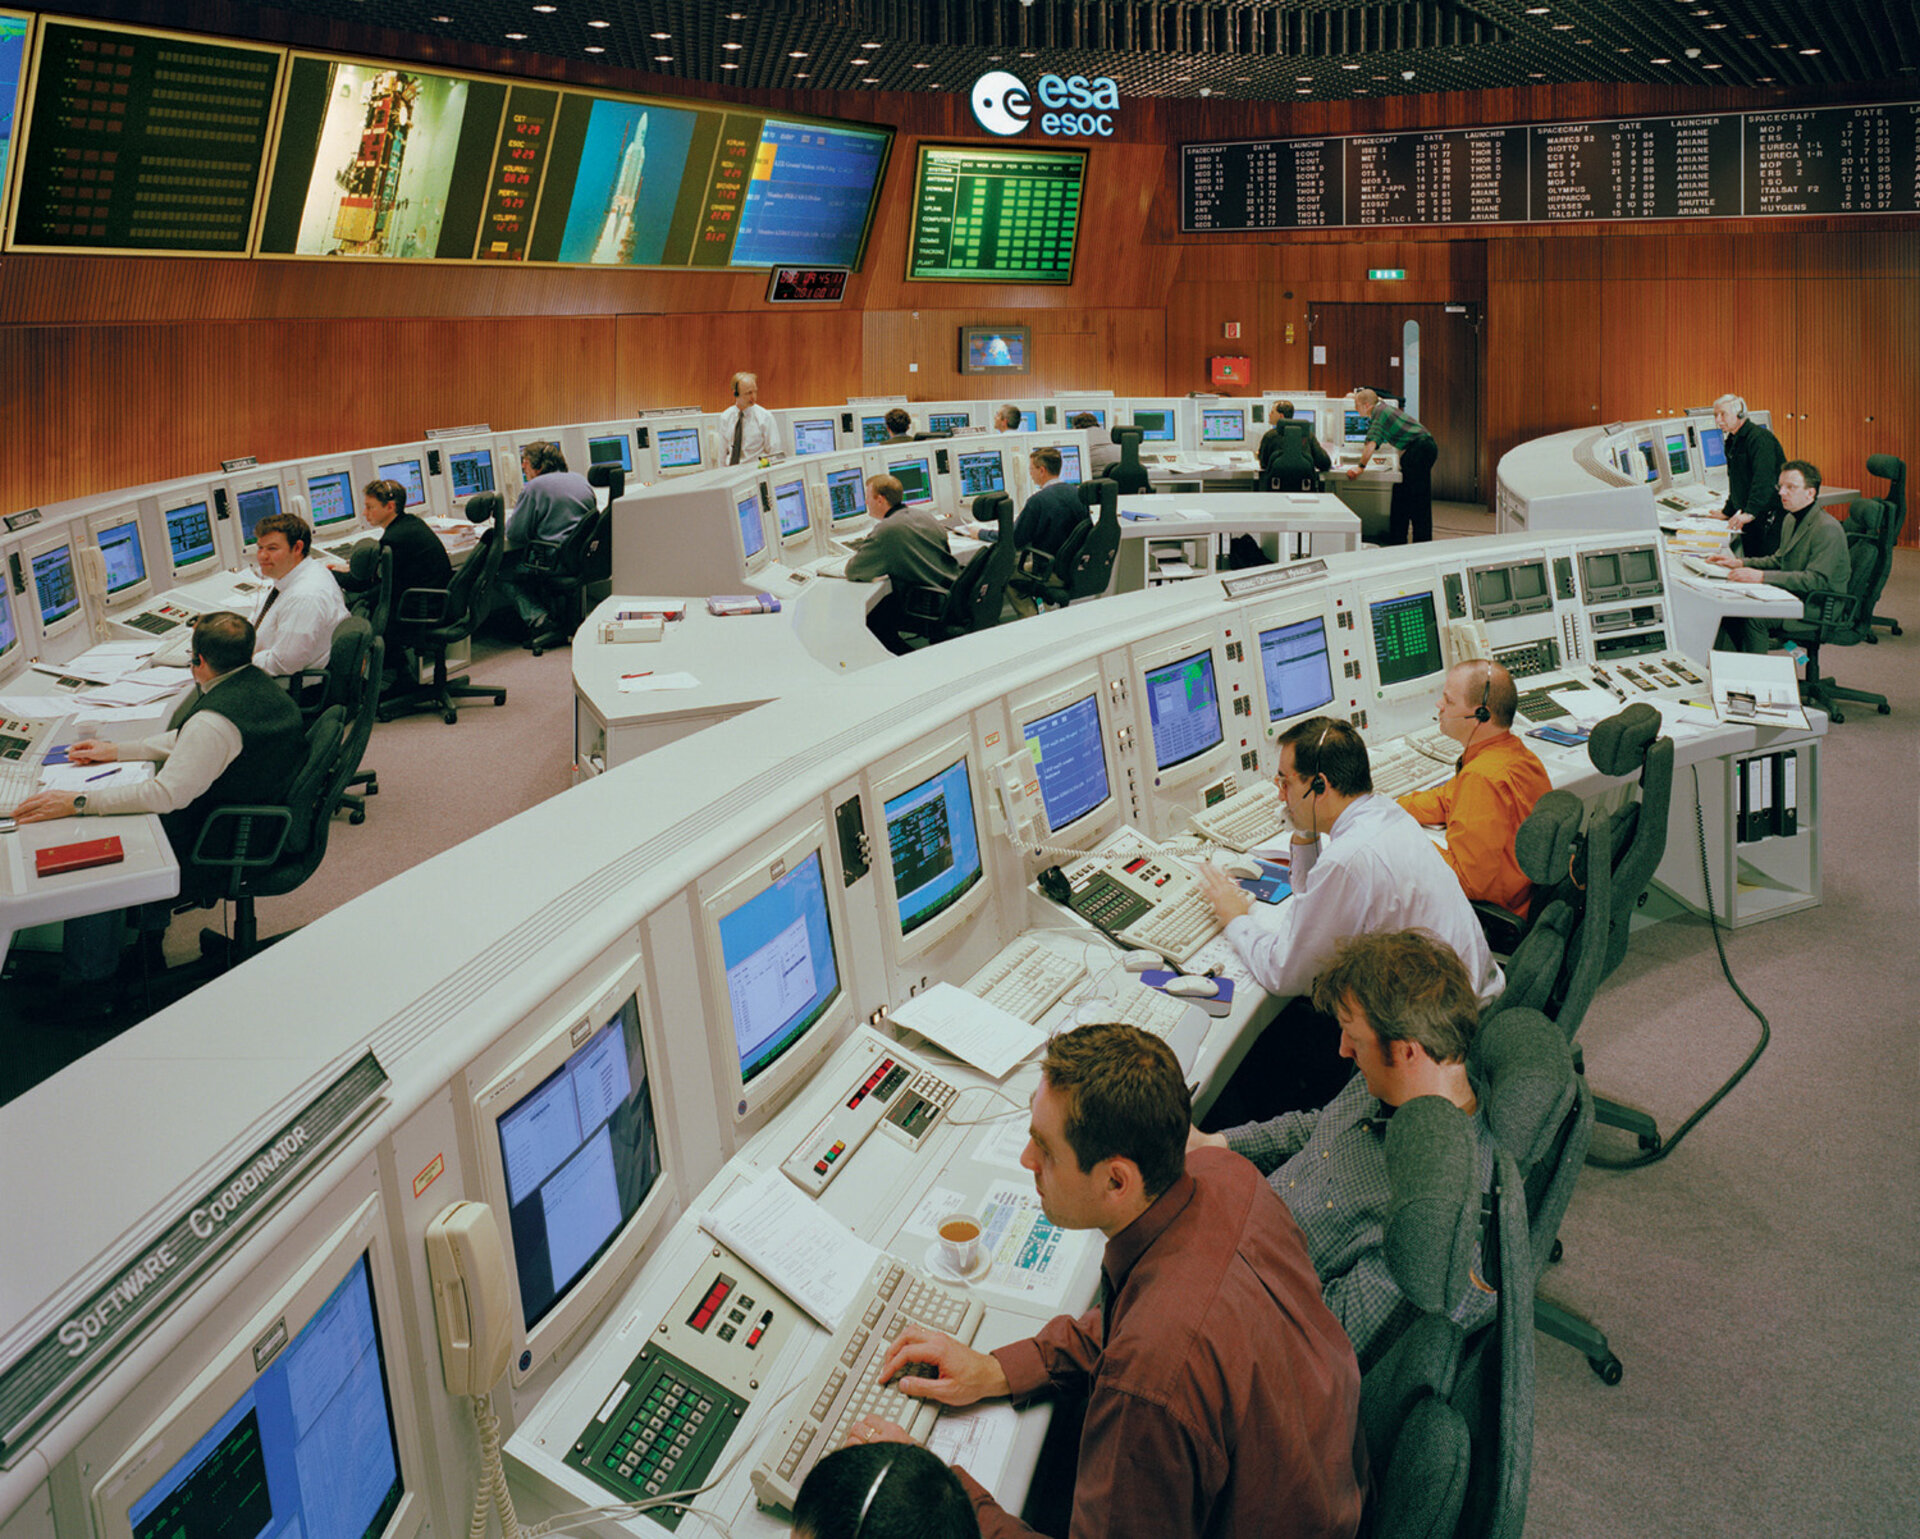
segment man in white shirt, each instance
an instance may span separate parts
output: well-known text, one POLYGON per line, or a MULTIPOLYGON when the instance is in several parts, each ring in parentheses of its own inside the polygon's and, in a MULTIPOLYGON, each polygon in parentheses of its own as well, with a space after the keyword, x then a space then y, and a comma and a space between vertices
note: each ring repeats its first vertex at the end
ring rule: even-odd
POLYGON ((322 561, 310 559, 311 529, 297 514, 276 514, 262 519, 254 529, 260 573, 272 580, 272 589, 255 620, 257 637, 253 664, 269 675, 285 676, 310 668, 324 669, 329 665, 334 630, 348 615, 340 586, 322 561))
MULTIPOLYGON (((1253 918, 1249 895, 1211 864, 1199 868, 1203 891, 1236 951, 1264 990, 1309 1002, 1315 977, 1351 935, 1423 930, 1460 957, 1483 1009, 1505 985, 1469 901, 1429 835, 1391 799, 1374 793, 1364 741, 1350 723, 1313 716, 1282 734, 1277 786, 1291 822, 1289 881, 1293 896, 1280 905, 1272 921, 1253 918)), ((1256 1047, 1281 1060, 1296 1082, 1280 1098, 1308 1095, 1307 1106, 1323 1105, 1347 1074, 1337 1055, 1337 1026, 1303 1004, 1289 1009, 1256 1047)), ((1254 1072, 1272 1078, 1274 1063, 1254 1072)))
POLYGON ((732 386, 735 404, 721 415, 720 424, 722 464, 726 465, 749 464, 778 452, 775 418, 757 402, 758 383, 756 374, 741 372, 733 375, 732 386))

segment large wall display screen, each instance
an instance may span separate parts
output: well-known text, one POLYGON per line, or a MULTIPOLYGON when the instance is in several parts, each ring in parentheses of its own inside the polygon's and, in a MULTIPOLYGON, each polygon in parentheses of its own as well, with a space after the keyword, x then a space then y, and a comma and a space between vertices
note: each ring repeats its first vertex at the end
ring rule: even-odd
POLYGON ((1021 284, 1067 284, 1071 282, 1086 160, 1085 150, 1053 151, 923 145, 920 149, 914 196, 914 223, 909 249, 908 279, 1021 284))
POLYGON ((16 249, 109 251, 243 256, 249 248, 284 53, 275 48, 47 17, 39 28, 29 103, 24 111, 9 244, 16 249))
POLYGON ((884 128, 811 122, 654 99, 621 98, 308 55, 294 56, 260 246, 261 254, 530 262, 627 267, 757 267, 788 263, 859 263, 893 134, 884 128))
POLYGON ((1920 211, 1920 102, 1323 138, 1190 144, 1182 147, 1181 220, 1184 232, 1239 232, 1332 226, 1364 227, 1862 214, 1920 211))
POLYGON ((12 146, 17 134, 17 126, 26 77, 27 41, 32 19, 28 16, 0 11, 0 211, 5 207, 12 146))

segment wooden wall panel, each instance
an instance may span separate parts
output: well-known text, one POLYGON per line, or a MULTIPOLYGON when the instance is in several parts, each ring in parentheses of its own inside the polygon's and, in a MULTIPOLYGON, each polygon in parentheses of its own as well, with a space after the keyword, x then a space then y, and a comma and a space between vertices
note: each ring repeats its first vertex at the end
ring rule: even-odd
POLYGON ((772 407, 842 401, 864 391, 860 362, 861 314, 838 308, 754 310, 715 314, 624 315, 595 327, 596 332, 612 331, 614 412, 628 413, 640 408, 695 405, 717 412, 731 404, 730 382, 733 372, 749 369, 760 377, 762 404, 772 407))
POLYGON ((1122 394, 1158 394, 1164 390, 1165 348, 1161 307, 1138 309, 939 309, 867 311, 858 356, 863 362, 860 388, 841 394, 903 394, 915 400, 952 399, 991 401, 1010 394, 1045 394, 1092 384, 1122 394), (961 374, 958 368, 958 337, 962 325, 1026 325, 1031 333, 1032 373, 1016 380, 961 374))

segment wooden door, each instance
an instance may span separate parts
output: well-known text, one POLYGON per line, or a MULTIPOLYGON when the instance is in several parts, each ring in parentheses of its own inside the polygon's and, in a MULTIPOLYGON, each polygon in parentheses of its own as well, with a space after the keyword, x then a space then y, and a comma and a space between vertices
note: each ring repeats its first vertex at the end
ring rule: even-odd
POLYGON ((1433 474, 1433 493, 1441 499, 1472 502, 1485 500, 1480 480, 1482 403, 1481 399, 1479 306, 1460 314, 1438 304, 1309 304, 1309 388, 1342 395, 1363 384, 1397 395, 1406 395, 1405 323, 1419 323, 1419 418, 1433 435, 1440 451, 1433 474))

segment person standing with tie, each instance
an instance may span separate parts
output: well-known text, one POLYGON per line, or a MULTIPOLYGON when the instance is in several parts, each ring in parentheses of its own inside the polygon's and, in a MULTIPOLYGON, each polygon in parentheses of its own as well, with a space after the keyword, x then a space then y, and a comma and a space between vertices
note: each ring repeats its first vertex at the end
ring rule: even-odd
POLYGON ((777 453, 775 418, 757 400, 758 383, 756 374, 741 371, 732 377, 732 387, 735 404, 720 416, 723 464, 732 465, 755 463, 759 458, 777 453))

